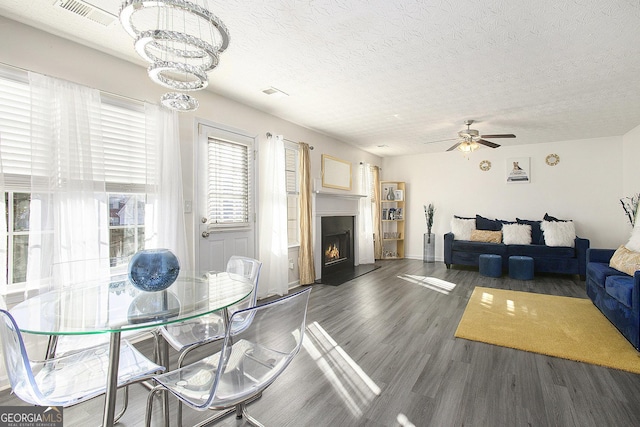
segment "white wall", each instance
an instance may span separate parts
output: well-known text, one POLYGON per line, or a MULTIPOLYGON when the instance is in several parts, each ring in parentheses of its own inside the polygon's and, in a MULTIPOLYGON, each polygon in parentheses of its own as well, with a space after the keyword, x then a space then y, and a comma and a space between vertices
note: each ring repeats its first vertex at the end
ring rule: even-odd
POLYGON ((398 180, 407 182, 407 225, 405 256, 412 258, 422 258, 422 234, 427 231, 422 205, 433 202, 436 208, 433 232, 436 233, 436 260, 443 260, 443 234, 450 231, 450 220, 453 215, 472 216, 479 214, 488 218, 541 220, 545 213, 563 219, 575 220, 577 235, 590 239, 592 247, 616 247, 627 240, 630 229, 619 200, 623 196, 623 137, 604 138, 515 146, 495 149, 481 148, 466 159, 458 151, 419 155, 384 158, 382 175, 385 180, 398 180), (513 157, 530 157, 531 169, 531 184, 506 184, 507 159, 513 157), (546 166, 545 157, 552 152, 560 156, 560 162, 555 166, 546 166), (493 167, 485 173, 478 166, 481 160, 489 160, 493 167))
MULTIPOLYGON (((168 90, 150 81, 145 68, 8 19, 0 16, 0 39, 5 41, 0 45, 0 62, 16 67, 67 80, 115 94, 158 104, 161 95, 168 90)), ((181 151, 183 170, 184 194, 185 200, 194 200, 194 133, 196 118, 245 131, 250 135, 257 135, 260 141, 266 140, 266 133, 281 134, 288 140, 307 142, 315 148, 311 153, 312 178, 319 180, 321 176, 321 154, 329 154, 353 163, 354 187, 358 163, 362 161, 377 165, 381 164, 380 158, 322 134, 257 110, 206 90, 195 94, 201 106, 195 113, 181 113, 180 126, 181 151)), ((190 249, 194 248, 194 221, 201 216, 195 213, 186 215, 190 249)), ((215 71, 209 77, 215 80, 215 71)), ((291 254, 296 260, 298 254, 291 254)))

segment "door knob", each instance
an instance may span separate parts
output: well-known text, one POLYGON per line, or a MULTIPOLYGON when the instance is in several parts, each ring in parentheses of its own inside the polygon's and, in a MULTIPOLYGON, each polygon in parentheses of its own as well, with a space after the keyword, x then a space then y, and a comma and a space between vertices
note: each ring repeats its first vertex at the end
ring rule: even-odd
POLYGON ((208 231, 203 231, 201 235, 202 235, 203 238, 208 238, 210 234, 208 231))

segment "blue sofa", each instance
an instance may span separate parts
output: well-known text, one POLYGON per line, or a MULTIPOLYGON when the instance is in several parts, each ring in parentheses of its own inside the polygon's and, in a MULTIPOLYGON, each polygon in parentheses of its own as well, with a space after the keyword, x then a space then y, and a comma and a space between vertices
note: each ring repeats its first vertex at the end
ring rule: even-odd
POLYGON ((446 233, 444 237, 444 261, 448 269, 452 265, 463 265, 478 266, 480 254, 494 254, 502 256, 503 269, 507 269, 509 256, 528 256, 534 258, 534 272, 541 272, 579 275, 581 280, 585 280, 586 270, 586 253, 590 243, 588 239, 576 237, 574 247, 553 247, 542 244, 518 245, 506 245, 502 243, 491 243, 461 240, 455 240, 453 233, 446 233))
POLYGON ((594 304, 637 350, 640 350, 640 271, 636 271, 633 277, 609 266, 609 262, 615 251, 614 249, 591 249, 587 249, 587 267, 586 288, 587 294, 594 304))

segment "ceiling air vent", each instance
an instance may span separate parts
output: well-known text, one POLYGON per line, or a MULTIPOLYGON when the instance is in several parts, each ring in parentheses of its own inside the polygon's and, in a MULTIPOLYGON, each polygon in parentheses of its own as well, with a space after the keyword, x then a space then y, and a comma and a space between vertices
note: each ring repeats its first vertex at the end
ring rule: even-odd
POLYGON ((81 0, 55 0, 54 5, 88 19, 101 25, 108 26, 114 22, 117 18, 117 16, 103 10, 87 3, 81 0))

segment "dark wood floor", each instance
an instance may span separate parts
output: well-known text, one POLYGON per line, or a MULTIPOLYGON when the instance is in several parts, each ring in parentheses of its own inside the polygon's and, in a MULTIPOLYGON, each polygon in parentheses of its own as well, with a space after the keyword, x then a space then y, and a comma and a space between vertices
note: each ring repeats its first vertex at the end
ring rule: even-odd
MULTIPOLYGON (((454 338, 454 332, 474 286, 481 286, 585 298, 584 283, 576 277, 545 275, 529 281, 481 277, 475 269, 463 268, 446 269, 442 263, 428 264, 414 260, 380 261, 380 269, 339 286, 314 285, 310 301, 304 347, 284 374, 248 410, 267 426, 397 426, 396 417, 402 413, 417 426, 637 426, 640 422, 640 375, 454 338)), ((102 399, 95 400, 65 410, 65 425, 96 425, 101 418, 102 399)), ((120 426, 142 426, 147 392, 140 386, 134 387, 129 408, 120 426)), ((191 425, 209 414, 186 410, 186 425, 191 425)), ((0 405, 17 404, 18 400, 6 391, 0 394, 0 405)), ((221 424, 225 426, 245 425, 228 416, 221 424)))

